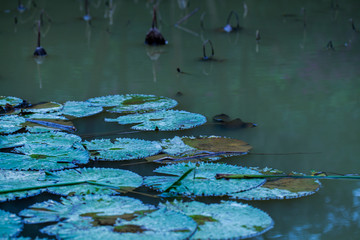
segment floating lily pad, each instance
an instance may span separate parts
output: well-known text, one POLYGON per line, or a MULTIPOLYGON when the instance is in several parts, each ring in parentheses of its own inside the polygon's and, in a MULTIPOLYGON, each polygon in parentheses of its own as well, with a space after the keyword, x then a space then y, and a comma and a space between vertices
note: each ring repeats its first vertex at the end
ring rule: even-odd
POLYGON ((7 105, 8 104, 12 106, 16 106, 23 103, 24 100, 21 99, 16 97, 8 96, 0 96, 0 106, 3 107, 7 105))
POLYGON ((65 103, 64 106, 63 110, 61 112, 62 114, 71 116, 77 118, 79 118, 94 115, 98 113, 102 112, 103 108, 102 107, 98 107, 91 105, 92 104, 88 102, 74 101, 69 101, 65 103))
POLYGON ((143 213, 143 211, 147 211, 155 209, 153 206, 144 204, 139 200, 133 198, 121 196, 95 195, 88 195, 84 196, 74 196, 66 198, 61 198, 61 202, 50 200, 35 204, 24 210, 19 213, 20 216, 24 217, 24 222, 28 224, 52 222, 68 219, 71 220, 79 220, 83 218, 92 219, 90 220, 94 223, 90 225, 102 225, 102 222, 114 225, 117 218, 133 218, 143 213))
MULTIPOLYGON (((310 179, 281 178, 277 179, 267 179, 267 182, 263 185, 261 187, 244 192, 235 193, 230 195, 233 198, 247 200, 260 200, 283 199, 289 199, 298 198, 311 195, 317 192, 321 185, 318 180, 310 179)), ((282 174, 280 170, 266 168, 258 171, 267 175, 278 174, 282 174)))
POLYGON ((242 239, 257 236, 267 231, 273 227, 273 221, 269 215, 258 209, 245 204, 228 201, 224 201, 218 204, 207 204, 195 201, 189 202, 180 202, 176 201, 171 203, 167 202, 163 205, 169 209, 172 210, 181 212, 193 218, 198 223, 198 229, 193 237, 195 239, 242 239))
POLYGON ((17 134, 0 136, 0 148, 4 148, 17 147, 27 144, 42 144, 50 146, 57 146, 70 147, 77 143, 81 143, 81 138, 77 135, 60 132, 52 132, 50 133, 21 133, 17 134))
POLYGON ((126 100, 129 99, 128 95, 107 95, 109 96, 104 96, 92 98, 88 99, 87 102, 91 103, 92 106, 101 107, 114 107, 119 105, 126 100))
POLYGON ((249 174, 260 174, 259 172, 243 167, 224 164, 206 163, 179 163, 160 167, 154 170, 154 172, 159 173, 172 175, 174 176, 151 176, 145 177, 144 184, 154 189, 165 193, 186 195, 191 196, 219 196, 237 192, 246 191, 250 189, 258 187, 264 184, 265 180, 261 179, 231 179, 227 180, 223 179, 217 180, 215 177, 216 174, 223 171, 228 173, 249 174))
POLYGON ((108 110, 109 112, 124 113, 133 113, 138 112, 138 113, 154 111, 162 110, 166 110, 174 107, 177 105, 177 101, 169 98, 160 96, 160 97, 152 95, 132 94, 128 94, 130 95, 126 95, 126 100, 125 100, 117 106, 112 108, 108 110))
POLYGON ((103 196, 93 195, 95 196, 73 197, 69 197, 66 199, 61 199, 61 203, 50 200, 45 202, 34 204, 28 209, 21 211, 20 215, 25 217, 25 223, 41 223, 59 221, 59 223, 43 228, 41 232, 51 235, 55 235, 61 238, 84 239, 97 239, 101 238, 108 239, 184 239, 190 236, 196 230, 196 223, 190 218, 184 215, 174 211, 168 211, 164 208, 157 211, 153 206, 143 204, 139 200, 127 197, 113 196, 103 196))
POLYGON ((105 195, 114 194, 120 192, 126 192, 138 187, 142 184, 142 177, 128 170, 101 168, 82 168, 84 169, 66 170, 52 173, 50 172, 34 172, 22 171, 0 170, 0 201, 12 200, 16 198, 22 198, 39 194, 44 191, 66 196, 95 194, 100 195, 100 194, 105 195))
POLYGON ((89 152, 79 145, 77 148, 72 147, 54 146, 49 146, 38 144, 28 144, 21 147, 16 148, 15 152, 22 154, 10 153, 0 153, 0 169, 35 170, 58 170, 66 168, 72 168, 77 167, 77 164, 86 164, 89 160, 89 152))
POLYGON ((3 116, 0 116, 0 133, 7 134, 15 132, 23 128, 22 124, 26 122, 25 118, 15 115, 7 115, 3 116))
POLYGON ((128 94, 124 95, 112 95, 100 97, 93 98, 86 100, 94 106, 109 107, 114 107, 107 110, 111 112, 124 113, 146 112, 153 111, 164 110, 172 108, 177 105, 177 101, 166 97, 152 95, 136 94, 128 94))
POLYGON ((115 119, 105 118, 105 122, 117 122, 120 124, 138 124, 131 127, 132 129, 139 130, 153 131, 157 130, 162 131, 171 131, 176 130, 187 129, 195 127, 203 124, 206 122, 206 118, 202 115, 188 112, 184 111, 170 110, 162 111, 140 114, 133 114, 119 117, 115 119))
MULTIPOLYGON (((37 186, 45 184, 42 180, 44 178, 45 174, 42 172, 19 171, 5 170, 0 170, 0 191, 3 191, 28 187, 31 186, 37 186)), ((35 189, 37 190, 19 191, 11 193, 0 193, 0 202, 9 200, 13 200, 17 198, 23 198, 36 195, 46 190, 47 189, 35 189)))
POLYGON ((25 126, 27 131, 32 132, 41 132, 60 131, 65 131, 72 132, 76 130, 72 122, 67 120, 55 119, 26 119, 26 123, 22 125, 25 126))
POLYGON ((43 103, 30 106, 32 107, 22 109, 23 112, 40 113, 46 113, 60 111, 63 107, 63 105, 59 103, 53 102, 45 102, 47 103, 43 103))
POLYGON ((163 148, 163 154, 158 155, 146 158, 149 161, 153 161, 162 163, 166 163, 188 161, 195 161, 204 160, 208 161, 213 160, 217 160, 225 156, 239 155, 246 154, 252 147, 247 143, 241 140, 234 139, 216 136, 201 136, 196 138, 194 137, 180 137, 176 136, 172 139, 166 139, 161 141, 161 145, 163 148))
POLYGON ((21 221, 21 218, 16 215, 17 214, 10 213, 0 209, 0 239, 9 239, 16 236, 17 235, 21 232, 23 225, 21 221))
POLYGON ((113 142, 109 139, 97 139, 90 141, 86 141, 83 143, 86 147, 86 148, 92 152, 91 158, 98 160, 127 160, 144 158, 159 153, 162 149, 159 143, 154 141, 148 141, 139 139, 123 138, 118 138, 113 142))
POLYGON ((37 120, 46 119, 55 119, 64 120, 68 120, 65 116, 61 115, 61 112, 52 112, 48 113, 33 113, 27 114, 24 116, 28 119, 39 119, 37 120))
POLYGON ((139 187, 143 181, 142 177, 135 173, 127 170, 118 169, 102 168, 83 168, 79 169, 72 169, 61 171, 55 172, 52 176, 48 176, 48 180, 53 180, 59 183, 68 182, 87 182, 80 185, 65 186, 59 187, 51 187, 47 189, 53 193, 66 196, 71 195, 101 194, 114 194, 118 192, 125 192, 132 189, 139 187))

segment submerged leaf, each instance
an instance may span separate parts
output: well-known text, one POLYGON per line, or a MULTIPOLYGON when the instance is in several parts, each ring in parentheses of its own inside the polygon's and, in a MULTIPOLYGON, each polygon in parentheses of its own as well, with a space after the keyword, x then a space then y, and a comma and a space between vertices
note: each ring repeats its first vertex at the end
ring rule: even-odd
POLYGON ((22 229, 23 225, 21 221, 21 218, 16 215, 17 214, 10 213, 0 209, 0 239, 9 239, 12 237, 14 237, 19 234, 22 229))
POLYGON ((95 154, 92 154, 92 159, 101 160, 127 160, 144 158, 159 153, 162 149, 158 142, 152 141, 148 141, 139 139, 123 138, 118 138, 113 142, 109 139, 96 139, 89 142, 87 140, 83 143, 87 149, 93 152, 95 151, 95 154))
POLYGON ((71 186, 53 187, 47 189, 53 193, 66 196, 69 195, 102 194, 114 194, 120 191, 126 192, 127 191, 139 187, 143 181, 142 177, 135 173, 127 170, 106 168, 83 168, 79 169, 72 169, 61 171, 56 172, 51 175, 50 180, 52 179, 59 183, 66 182, 76 182, 85 181, 89 183, 85 184, 71 186))
POLYGON ((187 129, 195 127, 203 124, 206 122, 206 118, 202 115, 188 112, 184 111, 170 110, 154 112, 142 114, 133 114, 119 117, 115 119, 105 118, 105 122, 117 122, 120 124, 130 124, 139 123, 131 127, 132 129, 139 130, 156 131, 154 130, 165 131, 171 131, 176 130, 187 129))
MULTIPOLYGON (((268 179, 266 183, 260 187, 255 189, 252 189, 248 191, 231 194, 232 199, 233 198, 245 200, 260 200, 283 199, 287 199, 298 198, 314 194, 318 191, 321 185, 318 180, 310 179, 281 178, 279 179, 268 179)), ((258 170, 262 173, 268 175, 277 175, 282 172, 278 170, 274 169, 264 168, 266 169, 258 170)))
POLYGON ((260 186, 266 181, 262 179, 244 179, 240 180, 236 179, 225 180, 223 179, 217 180, 215 177, 216 173, 223 171, 230 173, 249 174, 251 173, 256 174, 260 174, 259 172, 243 167, 224 164, 204 163, 181 163, 177 164, 169 165, 155 169, 154 172, 159 173, 168 174, 174 176, 151 176, 145 177, 144 184, 159 191, 163 192, 175 183, 180 178, 175 176, 181 176, 192 168, 196 168, 175 186, 169 190, 169 193, 179 194, 191 196, 219 196, 231 193, 245 191, 260 186))
POLYGON ((63 110, 61 112, 62 114, 72 116, 76 118, 86 117, 89 116, 94 115, 98 113, 102 112, 103 108, 102 107, 98 107, 91 105, 92 104, 88 102, 74 101, 69 101, 65 103, 64 106, 63 110))
POLYGON ((252 147, 247 143, 241 140, 234 139, 216 136, 185 137, 180 137, 176 136, 172 139, 167 139, 160 141, 163 148, 163 154, 162 154, 147 158, 148 161, 153 161, 163 163, 180 162, 187 161, 199 161, 199 159, 208 161, 211 160, 216 160, 220 159, 220 157, 246 154, 252 147))
POLYGON ((177 201, 173 202, 166 202, 163 206, 171 210, 178 211, 192 217, 198 224, 198 229, 193 237, 195 239, 240 239, 258 236, 259 235, 267 231, 273 227, 273 221, 269 215, 258 209, 245 204, 228 201, 224 201, 218 204, 207 204, 195 201, 189 202, 180 202, 177 201))

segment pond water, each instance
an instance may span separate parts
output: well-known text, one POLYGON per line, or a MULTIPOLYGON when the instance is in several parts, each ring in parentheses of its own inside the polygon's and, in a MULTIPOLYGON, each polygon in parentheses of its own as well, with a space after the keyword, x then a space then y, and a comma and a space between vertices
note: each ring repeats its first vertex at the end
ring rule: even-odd
MULTIPOLYGON (((70 100, 82 100, 103 95, 135 93, 151 94, 173 98, 179 102, 177 109, 203 114, 209 120, 206 125, 189 130, 174 132, 144 132, 128 133, 129 127, 103 121, 105 114, 76 120, 77 134, 87 139, 98 137, 130 137, 156 140, 176 136, 195 135, 221 135, 244 140, 254 147, 249 155, 220 160, 224 162, 244 166, 272 167, 289 172, 294 171, 308 173, 312 170, 340 173, 359 173, 360 137, 359 117, 360 70, 358 66, 360 49, 360 33, 353 30, 349 18, 353 18, 355 29, 360 28, 359 1, 341 1, 331 0, 309 1, 258 0, 248 1, 224 1, 218 0, 188 1, 188 7, 182 8, 182 1, 159 1, 158 12, 159 28, 168 42, 165 47, 149 47, 144 45, 145 35, 151 26, 153 1, 113 0, 114 11, 110 22, 105 1, 90 0, 91 24, 84 21, 84 2, 71 0, 55 1, 36 0, 36 7, 29 1, 23 1, 28 9, 22 13, 17 12, 17 1, 2 0, 0 7, 0 95, 19 97, 33 103, 48 101, 64 102, 70 100), (256 128, 241 129, 237 128, 230 129, 222 128, 212 122, 212 116, 222 113, 257 124, 256 128), (48 55, 42 64, 37 64, 32 56, 36 46, 36 21, 39 17, 41 9, 45 10, 41 42, 48 55), (231 10, 238 11, 242 30, 234 33, 220 32, 216 30, 225 26, 227 17, 231 10), (213 43, 215 55, 213 61, 200 61, 203 54, 203 41, 209 39, 213 43), (198 8, 197 12, 176 27, 175 23, 198 8), (260 31, 261 39, 258 43, 255 39, 256 30, 260 31), (326 47, 331 40, 333 49, 326 47), (246 3, 247 13, 243 10, 246 3)), ((267 212, 274 219, 275 227, 256 239, 357 239, 360 233, 360 183, 355 180, 323 180, 321 190, 314 195, 300 199, 257 202, 248 203, 267 212)), ((0 204, 1 208, 15 213, 32 203, 58 196, 42 195, 34 198, 0 204)), ((149 175, 157 165, 132 165, 127 168, 143 175, 149 175)), ((38 236, 35 228, 26 227, 23 236, 38 236)), ((96 166, 117 167, 117 163, 104 164, 96 166)), ((155 200, 144 198, 143 201, 150 202, 155 200)), ((207 44, 208 55, 211 50, 207 44)))

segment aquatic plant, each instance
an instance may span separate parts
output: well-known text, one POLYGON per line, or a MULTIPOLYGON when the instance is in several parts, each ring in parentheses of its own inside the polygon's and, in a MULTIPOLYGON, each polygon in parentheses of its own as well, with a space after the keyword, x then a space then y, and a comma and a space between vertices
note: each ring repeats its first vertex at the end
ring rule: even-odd
POLYGON ((144 158, 150 156, 154 155, 159 153, 162 149, 159 143, 154 141, 148 141, 139 139, 123 138, 117 138, 112 143, 110 139, 96 139, 89 141, 83 142, 84 146, 91 151, 91 158, 95 160, 127 160, 144 158))
POLYGON ((112 95, 100 97, 93 98, 86 100, 94 106, 109 107, 113 107, 106 111, 117 113, 138 113, 155 111, 162 110, 166 110, 174 107, 177 105, 177 101, 173 99, 165 97, 152 95, 136 94, 128 94, 124 95, 112 95))
POLYGON ((163 149, 161 154, 151 157, 146 158, 146 160, 161 163, 167 163, 187 161, 212 161, 220 159, 225 156, 242 155, 247 153, 252 147, 247 143, 241 140, 234 139, 217 136, 204 136, 194 137, 188 136, 180 137, 176 136, 171 139, 163 139, 160 143, 163 149))
POLYGON ((179 163, 160 167, 154 170, 155 173, 167 174, 171 176, 147 176, 144 180, 144 185, 148 186, 160 192, 188 196, 220 196, 232 193, 244 191, 260 186, 265 183, 265 179, 245 179, 232 181, 234 179, 226 180, 217 180, 215 177, 216 173, 223 171, 230 173, 247 174, 261 174, 258 172, 248 168, 225 164, 205 163, 179 163))
POLYGON ((62 111, 61 110, 62 114, 70 116, 77 118, 85 117, 93 115, 99 113, 103 111, 103 108, 101 107, 96 107, 92 105, 88 102, 74 101, 67 101, 64 105, 64 107, 62 111))
POLYGON ((3 239, 9 239, 14 237, 20 233, 22 229, 23 225, 21 221, 21 218, 15 214, 8 212, 5 211, 0 209, 0 238, 3 239))
POLYGON ((273 227, 273 221, 268 214, 258 209, 246 204, 229 201, 223 201, 220 203, 207 204, 196 201, 188 202, 176 201, 172 202, 167 202, 164 204, 160 204, 168 209, 181 212, 194 219, 198 225, 198 229, 192 238, 196 239, 242 239, 257 236, 267 231, 273 227))
POLYGON ((27 209, 20 212, 21 216, 25 217, 25 222, 29 224, 35 223, 56 222, 60 222, 41 229, 41 232, 66 238, 83 239, 97 239, 100 237, 105 237, 109 239, 186 239, 196 231, 197 223, 189 217, 178 212, 168 210, 164 208, 158 209, 153 206, 144 204, 139 200, 127 197, 113 196, 100 196, 96 195, 91 196, 62 198, 61 203, 50 200, 45 202, 34 204, 27 209))
POLYGON ((170 131, 186 129, 192 128, 203 124, 206 122, 206 118, 202 115, 195 113, 191 113, 186 111, 170 110, 164 110, 155 112, 140 114, 132 114, 123 116, 113 119, 109 118, 105 118, 105 122, 117 122, 120 124, 137 124, 130 128, 137 130, 154 131, 158 130, 161 131, 170 131))
POLYGON ((80 169, 72 169, 55 172, 34 172, 24 171, 0 170, 0 201, 12 200, 16 198, 22 198, 39 194, 45 191, 65 196, 96 194, 101 195, 107 195, 127 192, 142 185, 142 177, 137 174, 127 170, 103 168, 82 168, 80 169))
MULTIPOLYGON (((321 185, 318 180, 310 179, 283 178, 282 178, 268 179, 266 183, 258 188, 249 190, 249 191, 230 194, 231 198, 246 200, 260 200, 283 199, 287 199, 298 198, 311 195, 318 191, 321 185)), ((266 168, 262 169, 255 168, 260 172, 267 175, 276 175, 283 174, 283 172, 275 169, 266 168)), ((304 175, 302 174, 295 174, 298 175, 304 175)))

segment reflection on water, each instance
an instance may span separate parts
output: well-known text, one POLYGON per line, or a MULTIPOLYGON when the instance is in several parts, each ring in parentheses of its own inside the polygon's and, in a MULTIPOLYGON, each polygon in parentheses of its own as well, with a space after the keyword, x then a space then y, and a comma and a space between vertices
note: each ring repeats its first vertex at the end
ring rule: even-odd
MULTIPOLYGON (((259 0, 249 1, 160 1, 158 7, 158 23, 169 44, 160 48, 150 48, 144 45, 145 36, 151 24, 153 6, 157 1, 88 0, 88 11, 84 1, 35 1, 21 1, 25 9, 18 10, 18 1, 3 0, 0 4, 0 78, 0 94, 20 97, 34 103, 45 101, 64 102, 68 100, 82 100, 103 95, 135 93, 160 95, 175 98, 179 103, 179 109, 200 113, 208 118, 209 123, 201 127, 180 132, 152 133, 133 133, 117 135, 113 132, 128 132, 130 128, 103 122, 104 115, 76 121, 79 135, 110 133, 109 137, 135 137, 147 139, 171 138, 175 135, 219 135, 242 139, 254 146, 253 153, 263 153, 228 159, 223 162, 248 166, 271 167, 287 171, 296 171, 308 173, 312 170, 345 173, 359 173, 359 117, 360 71, 358 67, 360 46, 359 39, 359 1, 290 1, 276 0, 269 2, 259 0), (256 128, 244 129, 225 129, 212 123, 211 118, 220 113, 258 124, 256 128), (49 54, 41 65, 36 63, 32 56, 37 39, 33 24, 39 19, 44 8, 41 44, 49 54), (241 30, 233 33, 215 31, 224 26, 230 11, 238 11, 241 30), (211 40, 215 51, 214 58, 222 61, 199 61, 203 55, 202 46, 206 39, 211 40), (84 21, 85 13, 91 14, 91 21, 84 21), (266 155, 278 153, 303 153, 284 155, 266 155), (331 40, 334 49, 326 47, 331 40), (257 41, 257 29, 261 35, 261 39, 257 41)), ((258 239, 337 239, 342 238, 357 239, 359 234, 359 186, 356 182, 328 180, 317 194, 308 198, 286 201, 250 202, 268 213, 274 218, 275 228, 258 239)), ((147 167, 131 166, 132 170, 144 175, 152 171, 147 167)))

